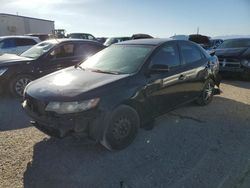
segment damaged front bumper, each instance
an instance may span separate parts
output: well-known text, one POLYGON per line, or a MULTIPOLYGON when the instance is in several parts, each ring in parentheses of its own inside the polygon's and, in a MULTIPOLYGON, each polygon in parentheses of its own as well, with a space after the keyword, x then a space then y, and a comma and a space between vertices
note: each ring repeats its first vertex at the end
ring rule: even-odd
POLYGON ((92 110, 80 113, 59 115, 54 113, 46 112, 42 115, 38 113, 28 105, 22 104, 23 108, 28 115, 32 118, 31 124, 41 131, 48 135, 56 137, 62 138, 68 135, 88 136, 90 126, 93 126, 98 118, 98 113, 96 110, 92 110))

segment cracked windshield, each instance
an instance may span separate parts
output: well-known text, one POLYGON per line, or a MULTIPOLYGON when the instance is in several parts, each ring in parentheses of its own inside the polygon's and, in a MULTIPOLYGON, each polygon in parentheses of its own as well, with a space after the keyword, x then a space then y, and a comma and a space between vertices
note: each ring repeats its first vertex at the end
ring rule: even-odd
POLYGON ((250 0, 224 0, 218 1, 184 0, 153 1, 131 0, 124 1, 108 0, 42 0, 0 0, 0 183, 0 188, 250 188, 250 23, 250 0))

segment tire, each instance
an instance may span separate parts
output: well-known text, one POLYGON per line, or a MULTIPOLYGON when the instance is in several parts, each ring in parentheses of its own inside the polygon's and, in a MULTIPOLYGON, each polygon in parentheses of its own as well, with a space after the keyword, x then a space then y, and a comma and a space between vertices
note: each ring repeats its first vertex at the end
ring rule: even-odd
POLYGON ((22 97, 23 95, 24 90, 25 88, 28 84, 29 83, 33 80, 34 80, 32 76, 25 74, 21 74, 23 75, 18 75, 10 80, 9 84, 9 88, 10 92, 13 97, 22 97))
POLYGON ((113 111, 109 119, 107 128, 104 132, 103 137, 101 144, 109 150, 120 150, 125 148, 132 143, 136 136, 139 128, 140 122, 138 114, 134 109, 130 107, 125 105, 121 105, 113 111))
POLYGON ((197 104, 203 106, 208 105, 212 101, 214 93, 214 85, 215 85, 212 79, 208 79, 205 83, 205 85, 200 96, 199 97, 196 101, 197 104))

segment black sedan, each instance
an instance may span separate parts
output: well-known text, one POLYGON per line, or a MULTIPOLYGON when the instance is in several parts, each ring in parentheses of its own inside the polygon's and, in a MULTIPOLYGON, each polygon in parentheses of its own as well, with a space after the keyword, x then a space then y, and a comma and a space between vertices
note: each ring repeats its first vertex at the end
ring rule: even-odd
POLYGON ((229 39, 224 41, 216 50, 216 55, 218 56, 220 63, 220 72, 223 74, 227 74, 234 75, 239 74, 242 78, 246 79, 250 79, 250 38, 241 38, 237 39, 229 39))
POLYGON ((56 40, 50 40, 42 42, 38 44, 26 51, 20 55, 5 54, 0 57, 0 91, 7 90, 14 96, 22 96, 25 87, 30 81, 66 67, 68 67, 79 63, 90 56, 103 49, 104 47, 103 45, 97 42, 87 40, 65 39, 60 39, 56 40))
POLYGON ((146 125, 156 117, 178 106, 195 100, 200 105, 207 105, 212 101, 215 87, 216 77, 211 69, 214 63, 214 59, 204 51, 201 47, 194 43, 188 41, 184 41, 160 39, 144 39, 122 42, 111 46, 93 56, 80 65, 62 70, 32 82, 25 88, 23 107, 28 114, 33 118, 33 124, 42 131, 50 135, 61 137, 74 134, 81 135, 87 135, 103 144, 107 148, 113 150, 122 149, 129 145, 134 139, 137 133, 139 127, 146 125))

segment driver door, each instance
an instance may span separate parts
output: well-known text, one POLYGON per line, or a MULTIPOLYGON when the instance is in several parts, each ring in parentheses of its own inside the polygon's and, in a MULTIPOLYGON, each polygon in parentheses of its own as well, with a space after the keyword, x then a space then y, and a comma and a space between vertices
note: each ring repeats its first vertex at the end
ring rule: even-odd
POLYGON ((183 72, 178 48, 177 44, 174 40, 173 42, 169 42, 161 47, 152 57, 150 62, 149 69, 155 64, 159 65, 163 64, 169 66, 169 71, 156 73, 151 73, 147 81, 146 94, 149 99, 153 105, 153 108, 151 107, 157 114, 161 114, 166 112, 173 108, 177 105, 182 103, 185 99, 184 84, 185 86, 185 79, 182 79, 182 72, 183 72))

